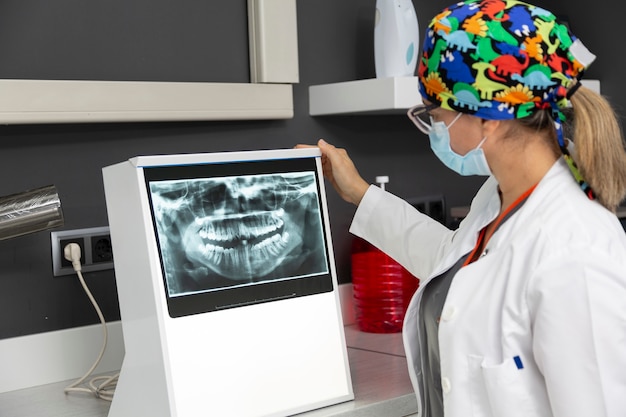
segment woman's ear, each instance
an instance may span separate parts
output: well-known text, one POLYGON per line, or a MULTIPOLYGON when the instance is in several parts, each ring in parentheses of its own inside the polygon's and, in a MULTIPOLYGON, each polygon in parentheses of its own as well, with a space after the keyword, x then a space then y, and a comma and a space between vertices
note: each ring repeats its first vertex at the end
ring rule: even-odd
POLYGON ((493 136, 493 133, 499 128, 501 124, 500 120, 481 119, 481 124, 483 132, 483 137, 486 137, 493 136))

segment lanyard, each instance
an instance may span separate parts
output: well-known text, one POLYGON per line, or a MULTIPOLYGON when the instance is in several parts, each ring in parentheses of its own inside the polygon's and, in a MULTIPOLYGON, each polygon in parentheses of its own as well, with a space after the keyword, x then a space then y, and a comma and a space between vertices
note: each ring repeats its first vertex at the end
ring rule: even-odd
POLYGON ((492 236, 495 232, 508 217, 525 203, 526 200, 534 190, 538 184, 535 184, 518 197, 507 209, 502 212, 494 222, 494 225, 489 234, 487 236, 487 225, 480 232, 476 245, 462 266, 465 266, 477 260, 479 257, 478 253, 480 249, 485 247, 492 236))

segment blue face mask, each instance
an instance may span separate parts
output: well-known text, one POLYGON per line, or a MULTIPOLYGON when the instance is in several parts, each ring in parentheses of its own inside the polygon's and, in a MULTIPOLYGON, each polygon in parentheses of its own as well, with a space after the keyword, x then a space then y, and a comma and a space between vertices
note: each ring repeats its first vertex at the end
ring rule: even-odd
POLYGON ((479 143, 477 147, 464 155, 460 155, 456 153, 451 149, 450 142, 449 127, 463 114, 461 112, 447 127, 444 122, 433 122, 429 135, 431 149, 444 165, 463 176, 477 175, 486 176, 492 175, 483 151, 481 147, 486 139, 486 137, 479 143))

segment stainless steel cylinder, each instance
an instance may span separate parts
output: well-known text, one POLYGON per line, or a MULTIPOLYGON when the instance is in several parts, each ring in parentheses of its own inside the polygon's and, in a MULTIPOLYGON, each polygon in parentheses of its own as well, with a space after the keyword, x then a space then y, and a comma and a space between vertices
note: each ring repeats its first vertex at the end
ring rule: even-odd
POLYGON ((50 185, 41 188, 30 190, 20 193, 0 197, 0 240, 6 239, 19 236, 64 225, 64 220, 59 197, 55 186, 50 185))

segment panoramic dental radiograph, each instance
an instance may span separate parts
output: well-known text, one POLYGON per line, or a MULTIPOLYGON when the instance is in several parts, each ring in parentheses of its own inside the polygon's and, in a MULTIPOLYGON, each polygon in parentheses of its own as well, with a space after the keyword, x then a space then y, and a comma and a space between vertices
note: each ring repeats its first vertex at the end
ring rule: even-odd
POLYGON ((227 287, 249 285, 274 280, 283 280, 328 272, 317 187, 314 172, 287 173, 194 179, 153 181, 149 184, 166 282, 170 296, 221 289, 227 287))

